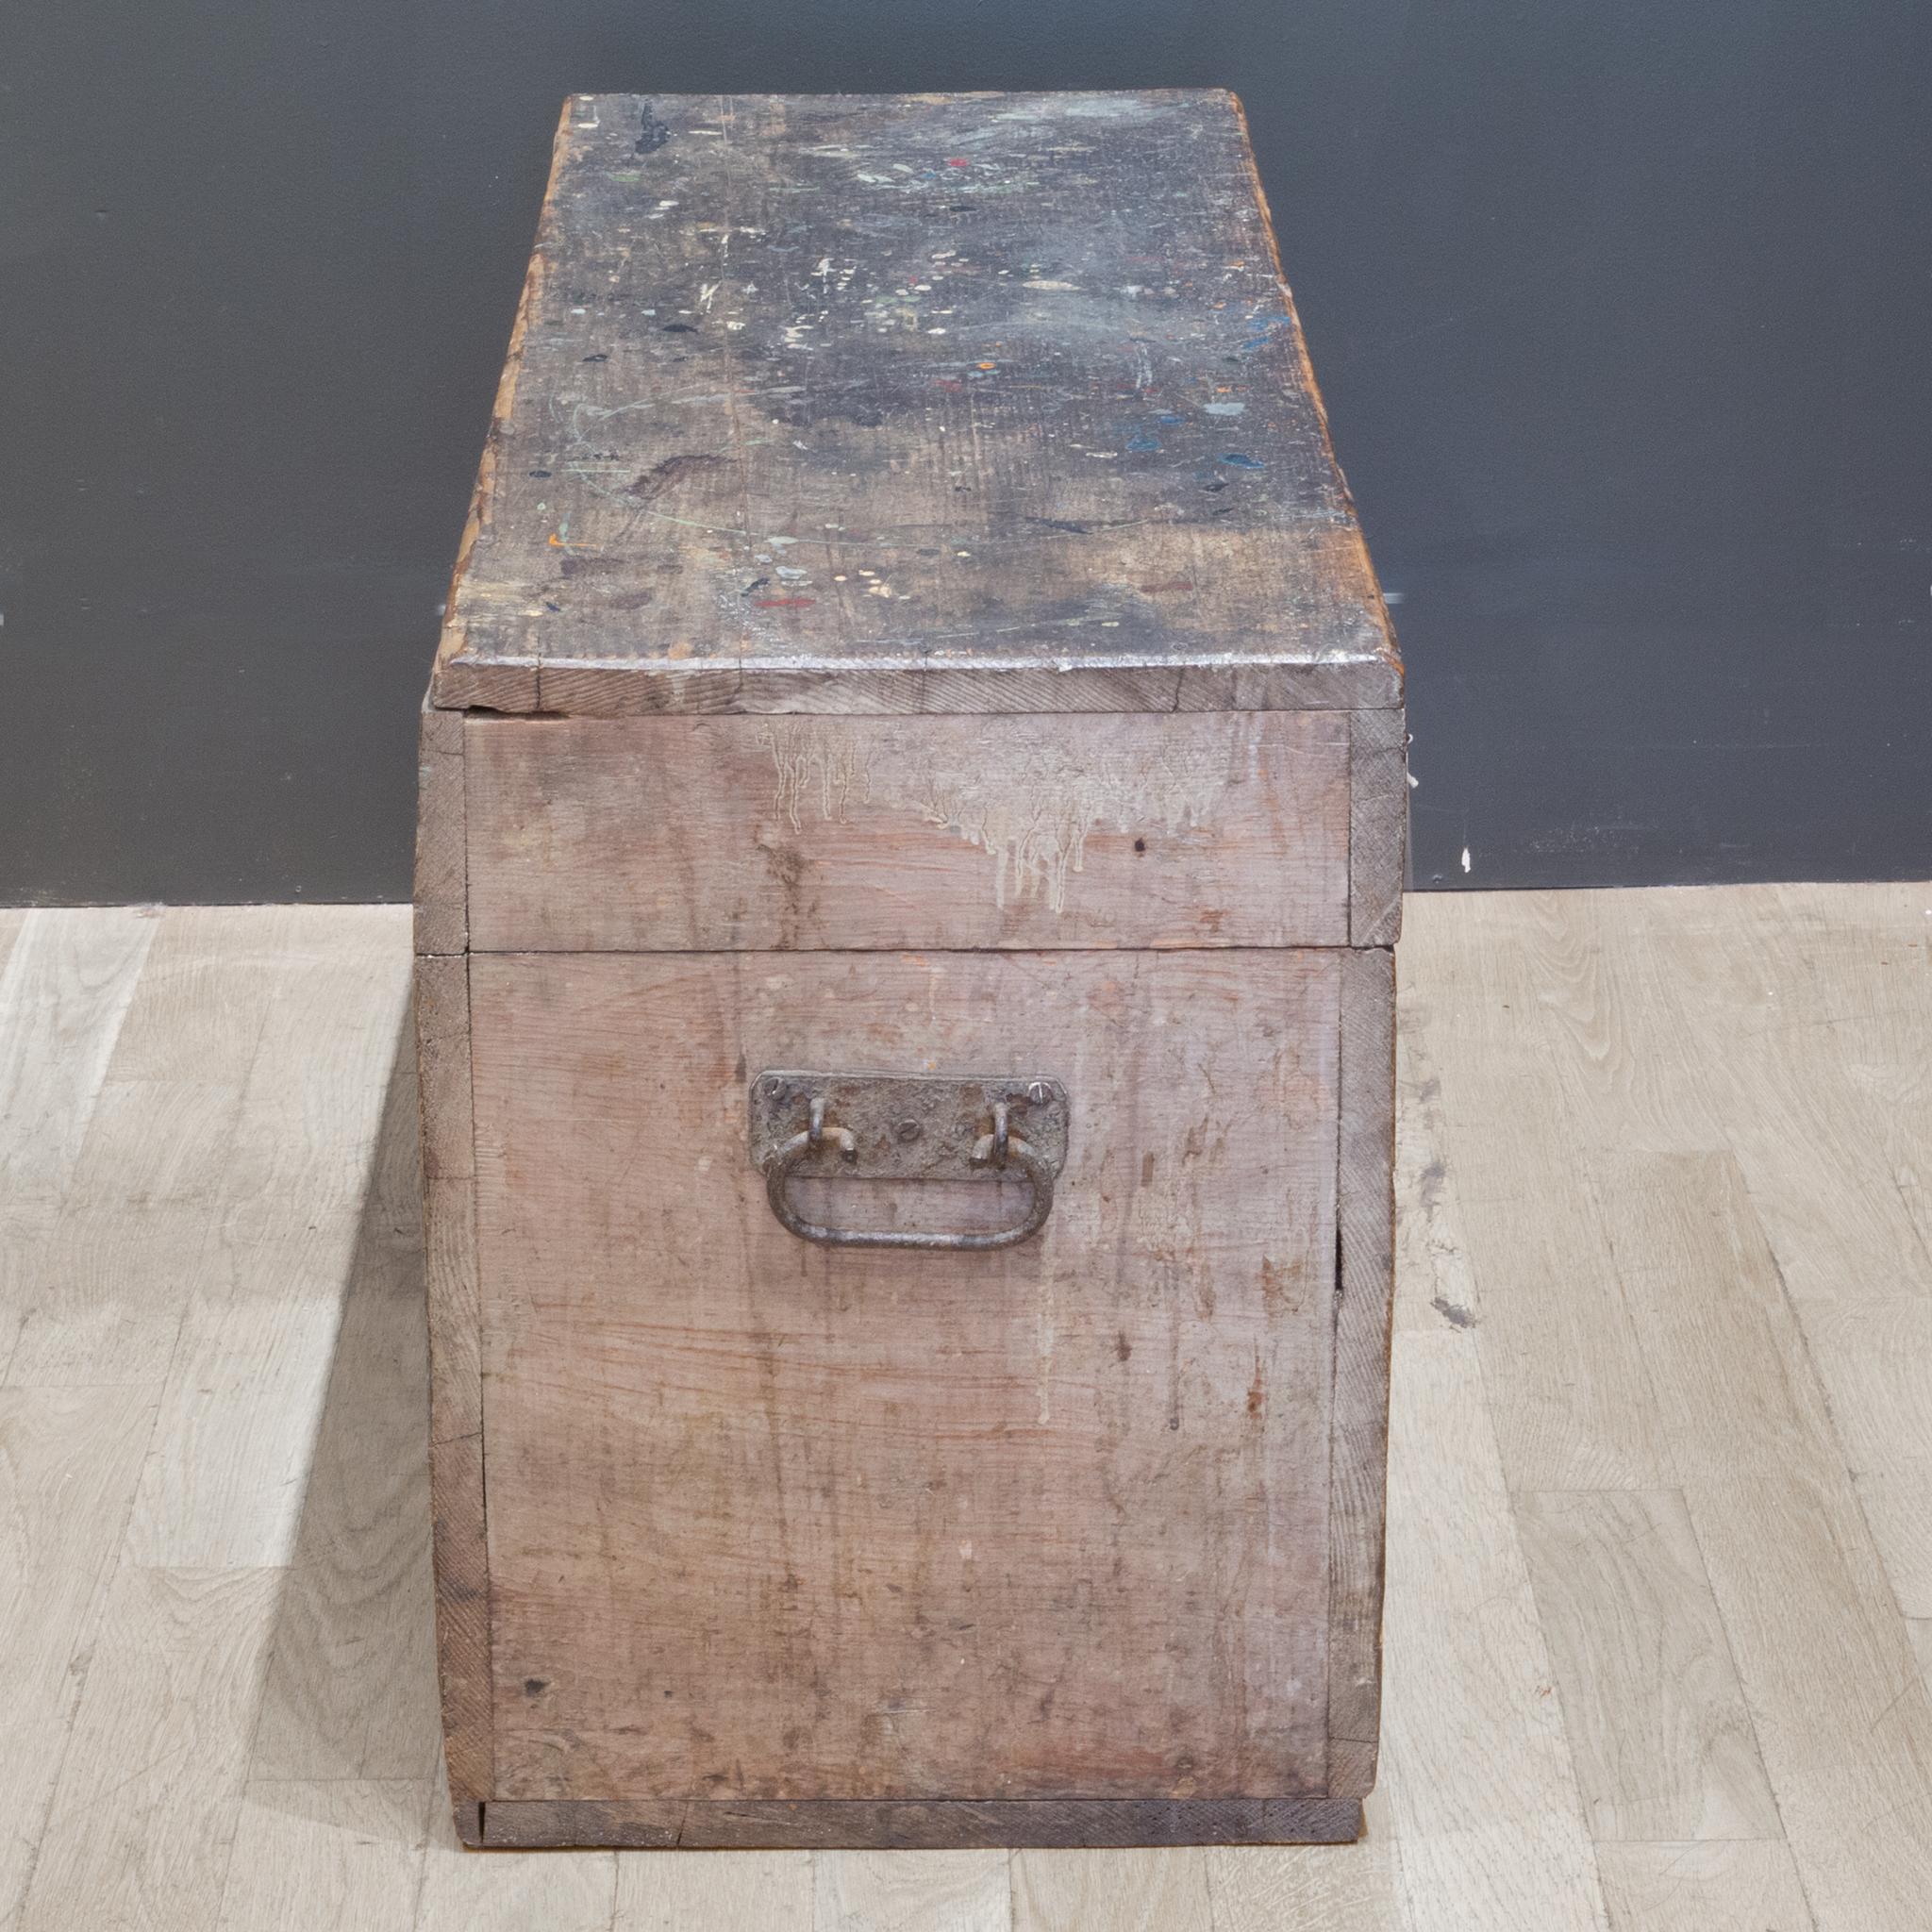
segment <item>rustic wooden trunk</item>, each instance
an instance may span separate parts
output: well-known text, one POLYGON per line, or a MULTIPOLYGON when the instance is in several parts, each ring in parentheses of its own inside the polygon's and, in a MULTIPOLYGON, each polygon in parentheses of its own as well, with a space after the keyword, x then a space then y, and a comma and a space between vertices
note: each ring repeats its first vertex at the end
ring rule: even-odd
POLYGON ((427 1204, 439 1641, 450 1787, 463 1837, 476 1844, 901 1845, 1218 1842, 1354 1838, 1375 1765, 1391 1242, 1392 981, 1406 796, 1399 662, 1307 368, 1235 101, 1221 92, 572 100, 424 717, 417 978, 427 1204))

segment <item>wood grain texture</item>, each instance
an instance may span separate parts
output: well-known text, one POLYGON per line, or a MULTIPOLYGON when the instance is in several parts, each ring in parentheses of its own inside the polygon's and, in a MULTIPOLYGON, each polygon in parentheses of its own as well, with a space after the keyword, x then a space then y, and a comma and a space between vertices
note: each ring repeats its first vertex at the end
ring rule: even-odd
POLYGON ((1561 1708, 1515 1526, 1473 1334, 1443 1328, 1432 1333, 1403 1330, 1396 1336, 1391 1431, 1388 1659, 1391 1695, 1382 1770, 1400 1854, 1401 1903, 1406 1932, 1468 1927, 1537 1927, 1539 1932, 1602 1932, 1605 1921, 1593 1856, 1574 1782, 1561 1708))
POLYGON ((64 1318, 67 1307, 92 1299, 88 1286, 72 1292, 73 1269, 47 1266, 48 1247, 80 1239, 61 1212, 125 1014, 158 922, 128 908, 9 912, 0 934, 7 943, 0 970, 0 1118, 6 1128, 5 1189, 0 1193, 0 1374, 18 1385, 27 1374, 40 1382, 47 1355, 72 1357, 64 1318))
POLYGON ((448 1786, 472 1840, 481 1829, 473 1807, 493 1789, 489 1563, 484 1475, 482 1324, 477 1277, 468 958, 417 958, 414 1002, 421 1106, 425 1297, 430 1397, 429 1459, 438 1660, 448 1786))
POLYGON ((1223 1848, 1203 1858, 1209 1890, 1212 1932, 1288 1932, 1288 1928, 1319 1928, 1319 1932, 1400 1932, 1407 1924, 1402 1906, 1399 1878, 1399 1849, 1384 1790, 1365 1799, 1362 1840, 1342 1853, 1320 1846, 1223 1848))
POLYGON ((1350 1842, 1360 1834, 1361 1807, 1356 1799, 1310 1797, 1273 1799, 1154 1800, 781 1800, 491 1801, 483 1807, 483 1842, 492 1846, 628 1846, 647 1848, 775 1849, 808 1847, 896 1850, 971 1848, 1202 1846, 1218 1844, 1350 1842))
POLYGON ((498 1799, 641 1792, 696 1797, 1295 1797, 1323 1790, 1326 1701, 1328 1414, 1333 1302, 1337 958, 1333 953, 479 956, 472 962, 498 1799), (761 1066, 1040 1069, 1068 1082, 1075 1125, 1054 1217, 1039 1241, 1002 1254, 899 1256, 800 1244, 774 1221, 744 1153, 744 1081, 761 1066))
POLYGON ((1899 1607, 1907 1617, 1932 1616, 1932 1249, 1919 1277, 1871 1281, 1872 1293, 1813 1294, 1793 1302, 1811 1357, 1819 1371, 1868 1524, 1899 1607))
POLYGON ((14 1927, 63 1758, 154 1417, 153 1393, 125 1389, 0 1390, 0 1654, 7 1684, 6 1749, 0 1752, 0 1812, 9 1823, 0 1837, 0 1926, 14 1927))
POLYGON ((1521 1495, 1515 1505, 1591 1834, 1598 1840, 1777 1838, 1782 1829, 1684 1499, 1675 1491, 1521 1495))
POLYGON ((617 1857, 608 1850, 581 1850, 567 1857, 503 1850, 482 1857, 452 1834, 452 1804, 441 1785, 431 1800, 428 1835, 416 1907, 415 1932, 611 1932, 617 1895, 617 1857))
MULTIPOLYGON (((258 907, 172 907, 159 914, 113 1047, 103 1089, 162 1084, 192 1089, 243 1087, 278 990, 290 974, 323 949, 340 947, 365 932, 372 915, 356 908, 258 907)), ((111 1174, 103 1173, 99 1198, 105 1202, 111 1174)))
POLYGON ((1621 1842, 1600 1845, 1598 1855, 1611 1932, 1814 1932, 1815 1922, 1787 1843, 1780 1838, 1763 1840, 1717 1840, 1685 1842, 1621 1842))
POLYGON ((1797 1867, 1821 1927, 1907 1924, 1923 1913, 1932 1861, 1932 1707, 1843 1459, 1819 1380, 1735 1159, 1728 1156, 1603 1157, 1598 1170, 1620 1207, 1611 1227, 1615 1261, 1640 1325, 1685 1495, 1797 1867))
POLYGON ((1374 1787, 1379 1736, 1388 1419, 1394 1253, 1391 1151, 1394 1129, 1394 960, 1391 951, 1375 948, 1347 951, 1341 958, 1338 1194, 1339 1275, 1335 1284, 1329 1556, 1328 1791, 1359 1796, 1374 1787))
POLYGON ((225 1231, 239 1243, 291 1232, 291 1204, 299 1201, 305 1211, 300 1225, 354 1231, 371 1188, 388 1079, 408 1022, 410 912, 407 906, 277 908, 293 922, 281 939, 275 986, 253 1064, 225 1192, 225 1231))
POLYGON ((422 1169, 426 1182, 469 1180, 475 1173, 469 1007, 469 959, 465 957, 418 956, 414 963, 413 994, 422 1169))
POLYGON ((803 1851, 759 1851, 715 1857, 629 1857, 618 1859, 613 1932, 689 1932, 697 1927, 742 1927, 758 1932, 814 1932, 814 1874, 812 1855, 803 1851))
POLYGON ((245 1789, 223 1895, 219 1932, 263 1932, 274 1928, 340 1927, 344 1932, 411 1932, 415 1920, 428 1793, 424 1781, 332 1779, 312 1781, 255 1780, 245 1789))
MULTIPOLYGON (((368 1785, 406 1780, 426 1789, 440 1742, 432 1626, 429 1484, 424 1441, 425 1272, 418 1190, 411 1158, 407 1190, 391 1190, 374 1175, 345 1278, 327 1383, 303 1486, 303 1499, 249 1762, 253 1782, 302 1790, 330 1780, 368 1785)), ((417 1094, 408 1053, 399 1052, 384 1105, 377 1167, 397 1148, 414 1156, 417 1094)))
POLYGON ((1350 942, 1357 946, 1393 946, 1400 934, 1406 863, 1408 802, 1406 716, 1398 709, 1359 710, 1350 714, 1350 942))
POLYGON ((136 1562, 207 1571, 285 1565, 294 1552, 303 1499, 302 1477, 312 1457, 341 1305, 375 1168, 387 1082, 405 1026, 408 981, 407 908, 303 908, 306 941, 285 936, 288 951, 264 1016, 210 1220, 217 1234, 200 1259, 162 1387, 157 1441, 144 1469, 129 1552, 136 1562))
MULTIPOLYGON (((1407 981, 1400 1017, 1402 1031, 1420 1034, 1443 1092, 1457 1095, 1445 1141, 1459 1224, 1474 1257, 1483 1316, 1474 1326, 1505 1469, 1513 1491, 1670 1487, 1675 1482, 1665 1427, 1615 1271, 1598 1265, 1608 1241, 1598 1201, 1581 1163, 1550 1157, 1576 1141, 1561 1080, 1549 1077, 1551 1041, 1541 1021, 1549 985, 1538 956, 1523 942, 1524 918, 1495 901, 1517 895, 1476 895, 1453 945, 1433 953, 1429 976, 1407 981)), ((1447 895, 1417 894, 1409 906, 1404 955, 1419 938, 1425 952, 1447 895)))
POLYGON ((133 908, 36 911, 27 915, 0 972, 0 1108, 7 1120, 9 1146, 6 1193, 9 1209, 58 1203, 74 1169, 158 920, 133 908))
POLYGON ((1393 706, 1401 671, 1352 508, 1334 460, 1235 102, 1220 92, 1104 94, 574 97, 563 119, 521 320, 432 688, 436 704, 613 716, 658 710, 1040 710, 1393 706))
POLYGON ((1740 890, 1720 947, 1711 945, 1714 908, 1697 902, 1654 908, 1641 925, 1655 973, 1670 984, 1681 1031, 1704 1042, 1696 1062, 1733 1129, 1729 1136, 1765 1235, 1777 1260, 1857 1482, 1858 1496, 1899 1604, 1907 1615, 1932 1613, 1932 1226, 1926 1150, 1932 1147, 1932 1067, 1923 1044, 1932 1033, 1932 941, 1924 885, 1875 888, 1850 906, 1823 889, 1796 886, 1740 890), (1829 1011, 1821 1014, 1821 989, 1832 989, 1829 1011))
POLYGON ((940 1850, 921 1852, 834 1852, 816 1855, 814 1932, 1008 1932, 1011 1924, 1010 1856, 999 1851, 940 1850))
POLYGON ((1507 910, 1491 900, 1475 908, 1471 952, 1516 958, 1515 984, 1535 998, 1503 995, 1548 1060, 1545 1083, 1579 1141, 1624 1150, 1698 1152, 1727 1145, 1739 1159, 1846 1447, 1868 1521, 1902 1608, 1932 1606, 1932 1561, 1923 1525, 1932 1515, 1932 1386, 1926 1379, 1932 1257, 1921 1177, 1932 1138, 1932 1078, 1920 1045, 1932 1025, 1924 887, 1907 883, 1849 893, 1809 886, 1528 895, 1507 910))
POLYGON ((215 1243, 202 1257, 161 1391, 159 1426, 142 1474, 129 1538, 131 1560, 158 1567, 218 1571, 286 1565, 294 1552, 303 1501, 302 1479, 314 1441, 340 1312, 336 1297, 354 1262, 354 1228, 326 1227, 247 1241, 215 1243))
POLYGON ((190 1177, 205 1154, 219 1158, 226 1149, 193 1131, 208 1122, 195 1108, 218 1104, 218 1090, 128 1088, 97 1111, 93 1140, 104 1182, 111 1156, 125 1151, 130 1174, 173 1166, 161 1196, 96 1202, 95 1209, 3 1216, 18 1232, 9 1242, 21 1258, 19 1311, 25 1317, 7 1376, 16 1386, 127 1387, 151 1391, 167 1377, 185 1311, 197 1285, 224 1264, 213 1200, 194 1197, 190 1177), (169 1156, 188 1156, 177 1167, 169 1156))
POLYGON ((458 955, 468 946, 468 850, 466 830, 464 721, 461 713, 435 709, 425 702, 419 725, 419 795, 413 890, 415 950, 420 954, 458 955))
POLYGON ((245 1776, 248 1741, 279 1579, 273 1570, 185 1571, 141 1568, 123 1563, 109 1592, 20 1922, 24 1932, 71 1932, 78 1925, 209 1925, 217 1923, 245 1776))
POLYGON ((1207 1855, 1203 1847, 1191 1846, 1108 1851, 1035 1850, 1018 1852, 1011 1861, 1011 1889, 1014 1932, 1079 1932, 1099 1923, 1124 1932, 1214 1932, 1207 1855))
POLYGON ((1267 946, 1345 943, 1348 938, 1349 726, 1344 713, 1066 718, 473 720, 467 730, 473 943, 478 951, 1267 946))
POLYGON ((118 1028, 77 1156, 63 1187, 62 1210, 36 1249, 31 1285, 17 1304, 29 1314, 9 1374, 23 1386, 158 1385, 166 1379, 187 1307, 197 1288, 229 1265, 224 1235, 234 1141, 278 973, 286 972, 308 908, 183 908, 158 920, 118 1028))
MULTIPOLYGON (((479 541, 489 542, 497 503, 496 475, 515 408, 531 317, 544 288, 546 264, 541 251, 531 258, 519 298, 470 508, 460 538, 444 608, 446 617, 425 705, 525 711, 537 708, 536 659, 500 651, 487 659, 467 651, 466 626, 454 617, 458 591, 479 541)), ((553 142, 545 207, 555 192, 571 110, 568 103, 553 142)))

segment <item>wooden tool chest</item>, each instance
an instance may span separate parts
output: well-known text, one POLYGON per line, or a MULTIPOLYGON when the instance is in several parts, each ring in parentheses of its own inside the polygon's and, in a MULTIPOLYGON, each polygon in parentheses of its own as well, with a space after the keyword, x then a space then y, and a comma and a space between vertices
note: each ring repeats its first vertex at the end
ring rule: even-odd
POLYGON ((471 1843, 691 1845, 1105 1844, 1352 1839, 1375 1772, 1390 1274, 1393 977, 1406 798, 1400 666, 1281 279, 1237 103, 1222 92, 575 99, 570 102, 424 717, 417 909, 439 1638, 450 1793, 471 1843))

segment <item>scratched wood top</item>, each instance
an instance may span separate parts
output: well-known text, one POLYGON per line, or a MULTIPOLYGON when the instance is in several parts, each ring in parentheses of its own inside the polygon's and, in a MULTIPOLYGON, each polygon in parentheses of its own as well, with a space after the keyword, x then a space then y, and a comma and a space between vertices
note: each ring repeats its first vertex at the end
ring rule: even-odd
POLYGON ((1226 92, 572 98, 558 134, 553 174, 431 691, 437 705, 604 715, 662 710, 984 710, 1291 708, 1399 704, 1400 666, 1279 268, 1238 103, 1226 92))

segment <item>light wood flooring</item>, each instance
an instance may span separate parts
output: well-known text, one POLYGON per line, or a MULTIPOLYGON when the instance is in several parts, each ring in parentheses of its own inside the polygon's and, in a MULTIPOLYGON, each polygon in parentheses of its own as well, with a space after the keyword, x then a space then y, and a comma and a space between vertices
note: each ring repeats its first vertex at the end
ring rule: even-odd
POLYGON ((0 911, 0 1928, 733 1928, 733 1932, 1917 1932, 1932 1907, 1932 887, 1889 886, 1412 898, 1401 954, 1400 1275, 1394 1365, 1384 1774, 1364 1843, 1342 1849, 921 1855, 467 1855, 453 1842, 436 1779, 413 1099, 407 1046, 406 908, 0 911))

